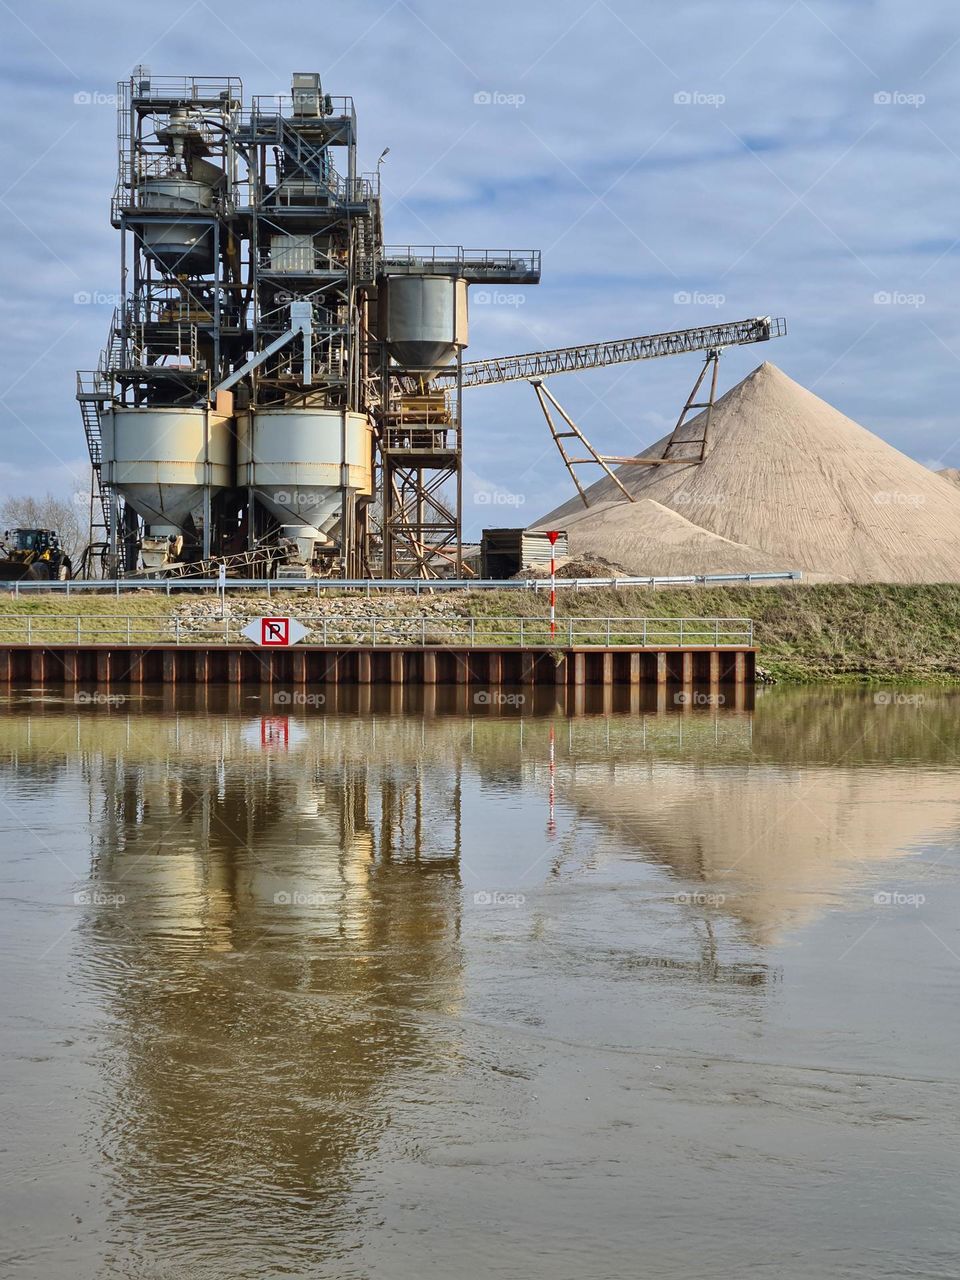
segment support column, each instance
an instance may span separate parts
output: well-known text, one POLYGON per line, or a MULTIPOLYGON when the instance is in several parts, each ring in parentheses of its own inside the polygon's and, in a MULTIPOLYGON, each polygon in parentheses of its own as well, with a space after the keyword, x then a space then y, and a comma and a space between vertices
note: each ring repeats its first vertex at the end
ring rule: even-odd
POLYGON ((573 654, 574 672, 574 682, 575 686, 584 686, 586 683, 586 655, 581 652, 573 654))
POLYGON ((687 651, 682 654, 682 681, 684 685, 692 684, 694 680, 694 653, 687 651))
POLYGON ((360 685, 370 685, 372 681, 372 665, 371 654, 367 651, 361 650, 357 652, 357 683, 360 685))
POLYGON ((631 687, 639 686, 641 682, 642 663, 642 656, 640 652, 634 652, 630 654, 629 667, 629 682, 631 687))
POLYGON ((398 650, 393 650, 390 654, 390 683, 396 685, 404 685, 404 655, 402 651, 398 650))
POLYGON ((495 652, 490 652, 488 656, 488 681, 491 687, 499 686, 502 682, 502 654, 495 652))
POLYGON ((734 670, 734 681, 737 686, 741 686, 745 684, 746 678, 746 654, 742 651, 735 653, 734 670))
POLYGON ((47 664, 45 651, 41 649, 35 649, 31 652, 30 661, 30 674, 32 682, 42 685, 45 683, 46 671, 47 664))
POLYGON ((669 675, 667 654, 664 652, 657 653, 657 673, 656 678, 658 686, 666 685, 669 675))
MULTIPOLYGON (((163 651, 162 667, 162 682, 166 684, 176 685, 177 676, 176 661, 177 655, 177 651, 172 649, 167 649, 163 651)), ((98 659, 98 677, 99 675, 99 657, 98 659)))
POLYGON ((716 650, 712 650, 709 656, 709 681, 712 686, 720 683, 720 653, 716 650))
POLYGON ((437 656, 435 650, 424 650, 422 659, 423 663, 423 681, 424 685, 436 686, 437 682, 437 656))
POLYGON ((530 652, 526 651, 521 654, 521 683, 524 685, 531 685, 534 683, 535 673, 536 655, 530 652))
POLYGON ((99 649, 96 653, 96 679, 98 684, 109 685, 111 677, 111 653, 107 650, 99 649))
POLYGON ((605 688, 611 687, 613 683, 613 670, 614 656, 611 651, 606 651, 602 656, 602 680, 605 688))
POLYGON ((228 681, 232 684, 240 684, 242 677, 242 668, 241 655, 240 651, 232 650, 227 654, 227 675, 228 681))

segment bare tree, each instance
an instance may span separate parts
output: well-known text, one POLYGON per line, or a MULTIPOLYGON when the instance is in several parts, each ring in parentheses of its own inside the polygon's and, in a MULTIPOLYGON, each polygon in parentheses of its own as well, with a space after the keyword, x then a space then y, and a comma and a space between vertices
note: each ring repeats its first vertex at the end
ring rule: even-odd
POLYGON ((6 498, 0 501, 0 532, 17 528, 34 528, 54 530, 58 533, 63 547, 75 566, 87 542, 88 534, 88 509, 79 502, 57 497, 49 493, 42 498, 27 496, 6 498))

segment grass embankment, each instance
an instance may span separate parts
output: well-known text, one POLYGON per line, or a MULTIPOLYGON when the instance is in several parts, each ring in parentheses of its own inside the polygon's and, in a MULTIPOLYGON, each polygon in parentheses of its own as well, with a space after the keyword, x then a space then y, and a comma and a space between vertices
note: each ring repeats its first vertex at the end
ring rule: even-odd
POLYGON ((155 592, 137 592, 118 596, 106 592, 94 594, 79 591, 69 595, 40 593, 16 597, 5 592, 0 595, 0 639, 7 642, 46 641, 50 643, 69 642, 77 637, 76 625, 79 618, 83 642, 126 642, 129 618, 134 640, 139 628, 149 627, 153 620, 166 618, 176 612, 178 601, 155 592))
MULTIPOLYGON (((960 584, 911 586, 889 585, 822 585, 641 589, 589 589, 577 592, 559 585, 557 618, 638 617, 752 617, 762 666, 780 681, 960 681, 960 584)), ((100 639, 123 639, 119 617, 141 619, 143 623, 195 608, 200 598, 191 593, 182 597, 141 592, 122 596, 85 594, 23 598, 0 597, 0 634, 9 638, 13 625, 31 616, 63 617, 65 640, 76 615, 83 617, 85 631, 93 619, 101 619, 100 639)), ((423 597, 372 594, 368 604, 380 615, 414 616, 426 611, 427 602, 446 601, 452 614, 479 619, 479 626, 493 629, 500 618, 546 619, 549 608, 547 592, 486 591, 471 593, 439 593, 423 597)), ((250 616, 260 611, 279 613, 318 608, 315 595, 295 592, 272 593, 271 598, 228 597, 228 603, 250 616)), ((330 616, 348 608, 342 596, 323 594, 319 607, 330 616)))
MULTIPOLYGON (((558 588, 558 616, 735 617, 753 618, 761 665, 779 680, 797 682, 829 680, 960 681, 960 584, 926 585, 799 585, 791 586, 682 588, 572 591, 558 588)), ((545 595, 521 593, 477 593, 471 597, 473 612, 541 616, 549 610, 545 595)))

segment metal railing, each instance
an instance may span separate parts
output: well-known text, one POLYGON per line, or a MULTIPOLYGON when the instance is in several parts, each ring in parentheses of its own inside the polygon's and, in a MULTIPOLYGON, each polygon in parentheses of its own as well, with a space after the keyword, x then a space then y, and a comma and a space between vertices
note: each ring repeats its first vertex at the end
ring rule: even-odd
POLYGON ((541 270, 541 250, 509 250, 471 249, 460 246, 420 245, 387 245, 380 250, 377 261, 380 271, 387 274, 398 272, 406 273, 474 276, 485 281, 493 282, 499 277, 505 281, 527 279, 533 281, 539 278, 541 270))
MULTIPOLYGON (((447 591, 493 591, 550 592, 550 578, 512 579, 373 579, 299 578, 267 579, 261 578, 229 578, 223 586, 227 593, 257 592, 268 597, 285 592, 309 593, 318 597, 330 593, 374 595, 385 592, 411 592, 417 596, 447 591)), ((90 593, 120 596, 127 592, 153 590, 167 595, 183 591, 218 593, 220 585, 218 578, 131 577, 126 579, 104 579, 61 581, 0 581, 0 588, 16 598, 41 594, 66 595, 90 593)), ((569 579, 557 578, 557 588, 559 592, 604 589, 659 588, 663 587, 743 585, 802 581, 804 575, 799 571, 765 573, 569 579)))
MULTIPOLYGON (((308 631, 306 643, 314 645, 384 647, 432 645, 469 648, 536 647, 572 648, 753 647, 753 622, 745 618, 642 618, 614 617, 558 619, 553 637, 546 618, 407 616, 395 613, 371 616, 329 616, 302 620, 308 631)), ((34 614, 21 617, 0 615, 0 644, 101 646, 252 644, 242 633, 250 617, 155 618, 127 615, 78 615, 34 614)))

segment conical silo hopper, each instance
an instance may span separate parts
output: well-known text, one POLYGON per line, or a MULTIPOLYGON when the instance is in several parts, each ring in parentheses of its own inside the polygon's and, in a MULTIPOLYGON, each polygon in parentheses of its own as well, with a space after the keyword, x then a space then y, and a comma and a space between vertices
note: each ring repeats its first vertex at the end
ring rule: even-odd
POLYGON ((193 511, 202 505, 205 486, 213 496, 232 484, 230 418, 199 408, 114 408, 105 412, 102 419, 103 483, 118 492, 147 524, 153 534, 175 533, 182 529, 193 511))
POLYGON ((237 416, 237 471, 239 483, 253 491, 259 503, 277 520, 285 537, 298 544, 302 561, 309 564, 317 554, 339 546, 343 552, 350 537, 344 526, 351 503, 371 499, 373 491, 373 429, 368 415, 336 409, 307 407, 300 409, 275 408, 257 409, 237 416))
POLYGON ((391 357, 405 370, 430 376, 451 362, 468 341, 467 285, 464 280, 442 276, 395 275, 380 281, 379 333, 391 357))

